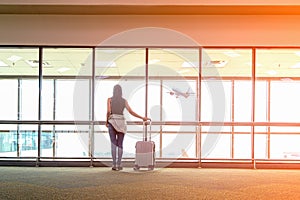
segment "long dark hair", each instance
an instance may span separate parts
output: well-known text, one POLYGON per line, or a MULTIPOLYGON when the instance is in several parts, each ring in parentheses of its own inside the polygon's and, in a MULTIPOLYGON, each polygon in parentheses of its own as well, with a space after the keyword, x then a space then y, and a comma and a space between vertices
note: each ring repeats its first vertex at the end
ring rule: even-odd
POLYGON ((118 84, 114 86, 113 91, 113 97, 111 98, 116 99, 121 99, 122 97, 122 89, 120 85, 118 84))
POLYGON ((122 90, 121 86, 117 84, 117 85, 114 86, 113 91, 113 95, 111 101, 112 99, 111 104, 111 110, 113 114, 123 114, 123 111, 125 107, 125 99, 123 99, 122 94, 122 90))

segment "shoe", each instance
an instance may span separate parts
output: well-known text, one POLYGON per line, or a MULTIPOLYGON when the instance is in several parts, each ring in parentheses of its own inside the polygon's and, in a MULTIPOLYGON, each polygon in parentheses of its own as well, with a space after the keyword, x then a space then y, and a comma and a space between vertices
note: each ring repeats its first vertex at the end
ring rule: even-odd
POLYGON ((124 169, 122 168, 124 167, 120 166, 116 168, 119 170, 119 171, 124 169))
POLYGON ((117 171, 118 171, 118 167, 114 166, 113 165, 112 170, 117 171))

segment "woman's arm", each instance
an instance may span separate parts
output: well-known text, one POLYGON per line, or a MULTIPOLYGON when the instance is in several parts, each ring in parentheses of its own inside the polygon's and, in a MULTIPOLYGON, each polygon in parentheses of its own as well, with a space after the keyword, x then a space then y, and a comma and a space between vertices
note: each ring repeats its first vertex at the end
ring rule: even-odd
POLYGON ((111 113, 111 98, 108 98, 107 101, 107 108, 106 121, 106 125, 108 128, 108 123, 109 117, 111 113))
POLYGON ((126 99, 125 101, 125 106, 129 113, 134 116, 143 120, 144 121, 150 120, 151 119, 147 117, 143 117, 134 112, 129 105, 126 99))

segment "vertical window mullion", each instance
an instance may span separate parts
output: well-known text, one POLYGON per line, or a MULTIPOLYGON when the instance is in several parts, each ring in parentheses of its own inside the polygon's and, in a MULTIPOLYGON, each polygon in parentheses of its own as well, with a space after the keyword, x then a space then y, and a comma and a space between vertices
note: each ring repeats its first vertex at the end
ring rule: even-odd
POLYGON ((252 160, 253 168, 255 168, 255 161, 254 163, 255 156, 254 151, 255 153, 255 148, 254 139, 255 139, 254 135, 255 131, 254 132, 255 126, 254 127, 255 117, 255 93, 256 75, 256 49, 254 48, 252 48, 252 101, 251 118, 251 124, 252 122, 251 129, 251 145, 252 143, 251 152, 251 156, 252 160))
POLYGON ((38 109, 38 153, 36 163, 37 167, 39 164, 41 152, 41 123, 42 105, 42 81, 43 75, 42 71, 43 55, 43 51, 42 47, 39 47, 39 81, 39 91, 38 96, 39 94, 38 109))

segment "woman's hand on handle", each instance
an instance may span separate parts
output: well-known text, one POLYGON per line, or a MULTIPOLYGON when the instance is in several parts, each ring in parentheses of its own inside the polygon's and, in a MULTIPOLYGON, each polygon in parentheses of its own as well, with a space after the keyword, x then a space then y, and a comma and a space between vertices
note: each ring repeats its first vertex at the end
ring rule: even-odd
POLYGON ((151 119, 147 117, 143 117, 142 120, 145 121, 149 121, 147 120, 151 121, 151 119))

